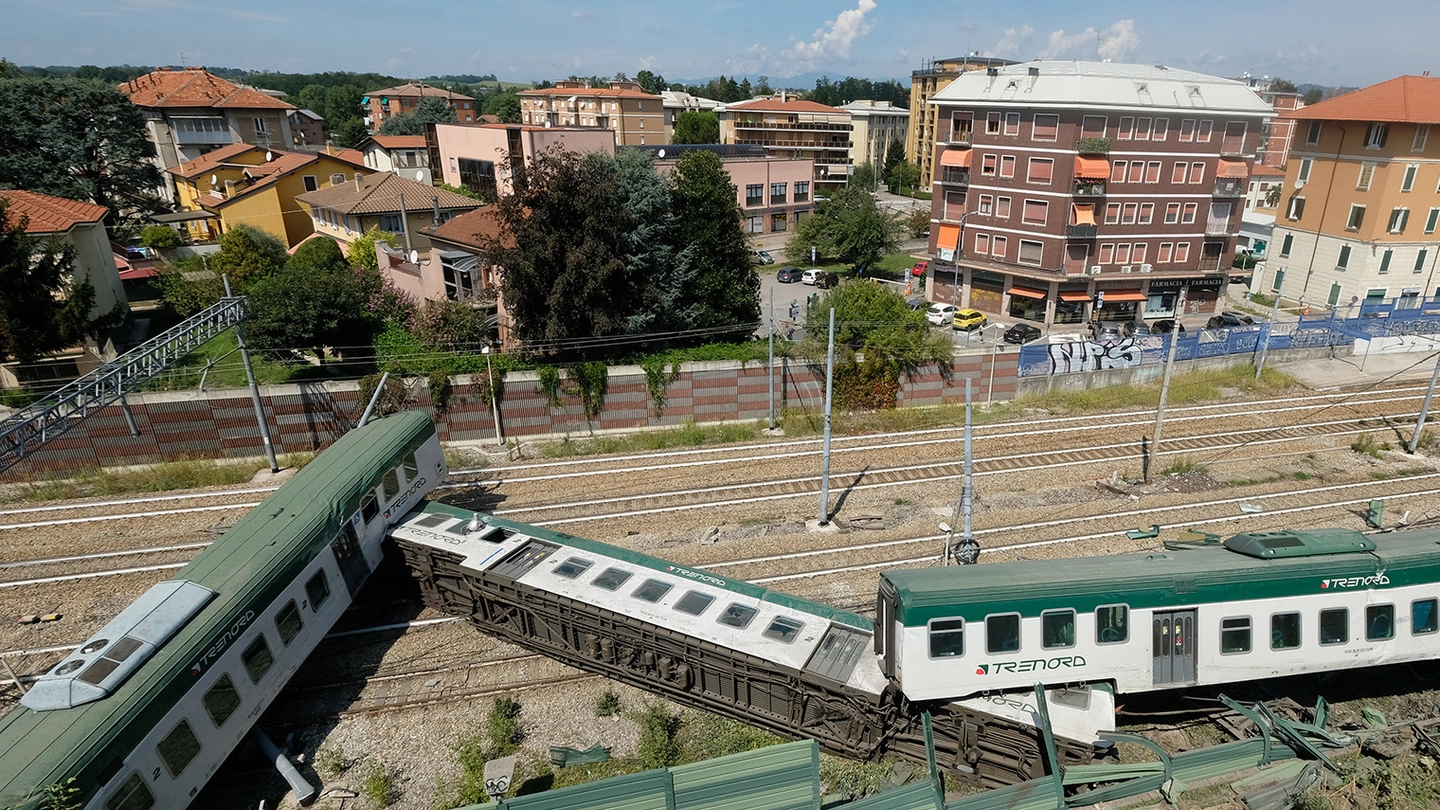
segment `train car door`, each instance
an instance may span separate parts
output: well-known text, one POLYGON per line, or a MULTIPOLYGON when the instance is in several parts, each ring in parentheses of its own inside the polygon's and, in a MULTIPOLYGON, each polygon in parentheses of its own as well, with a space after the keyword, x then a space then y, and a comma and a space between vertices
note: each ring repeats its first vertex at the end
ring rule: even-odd
POLYGON ((893 584, 882 578, 877 602, 874 638, 875 652, 882 656, 881 665, 882 673, 887 677, 895 678, 895 637, 896 615, 895 611, 896 595, 893 584))
POLYGON ((1194 635, 1196 611, 1190 610, 1155 612, 1152 619, 1153 633, 1153 681, 1154 685, 1190 683, 1196 680, 1195 642, 1194 635))
POLYGON ((331 545, 334 554, 350 594, 354 596, 369 575, 370 569, 359 543, 353 522, 359 519, 352 516, 352 521, 345 523, 331 545))

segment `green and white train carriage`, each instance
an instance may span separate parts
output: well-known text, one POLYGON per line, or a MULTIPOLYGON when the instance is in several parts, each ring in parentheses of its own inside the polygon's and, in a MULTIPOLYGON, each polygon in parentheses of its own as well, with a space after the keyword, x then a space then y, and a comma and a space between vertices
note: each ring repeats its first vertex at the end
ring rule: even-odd
POLYGON ((1353 530, 1329 530, 1239 534, 1224 541, 1172 547, 1165 552, 896 571, 883 573, 877 607, 878 648, 886 674, 897 679, 911 700, 955 699, 1028 690, 1036 683, 1103 686, 1125 694, 1440 658, 1436 603, 1440 593, 1440 530, 1408 531, 1369 537, 1353 530))
POLYGON ((422 413, 406 413, 375 421, 343 436, 167 581, 152 588, 33 685, 25 697, 0 720, 0 807, 34 808, 44 787, 74 779, 86 810, 144 810, 187 806, 340 616, 382 556, 381 543, 389 527, 444 478, 448 470, 431 420, 422 413))

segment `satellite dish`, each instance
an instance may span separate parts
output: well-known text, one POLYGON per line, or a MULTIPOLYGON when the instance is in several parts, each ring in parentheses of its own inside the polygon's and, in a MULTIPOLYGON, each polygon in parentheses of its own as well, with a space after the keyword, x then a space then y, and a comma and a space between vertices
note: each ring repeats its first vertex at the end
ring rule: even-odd
POLYGON ((412 249, 409 254, 409 262, 413 264, 418 264, 418 251, 412 249))
POLYGON ((271 151, 267 151, 265 155, 265 162, 270 162, 274 160, 273 155, 271 151))
POLYGON ((544 127, 546 128, 550 128, 551 126, 551 122, 547 119, 544 123, 544 127))
POLYGON ((1295 189, 1298 190, 1303 189, 1306 183, 1306 180, 1297 179, 1294 184, 1295 189))
POLYGON ((424 170, 417 170, 415 177, 416 182, 423 182, 424 178, 424 170))
POLYGON ((657 151, 657 158, 663 159, 665 156, 665 149, 661 149, 657 151))
POLYGON ((212 187, 218 185, 218 175, 212 174, 210 178, 210 183, 212 187))

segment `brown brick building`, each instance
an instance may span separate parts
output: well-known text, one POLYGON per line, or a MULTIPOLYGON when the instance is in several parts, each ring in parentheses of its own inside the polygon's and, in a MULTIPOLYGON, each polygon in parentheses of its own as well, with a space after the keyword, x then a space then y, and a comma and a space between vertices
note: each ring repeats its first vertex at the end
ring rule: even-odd
POLYGON ((646 92, 635 82, 611 82, 606 88, 592 88, 579 81, 561 81, 555 87, 520 92, 522 124, 545 127, 585 127, 607 129, 614 132, 616 146, 639 145, 656 145, 668 143, 663 98, 646 92))
POLYGON ((932 299, 1044 323, 1078 323, 1091 318, 1133 320, 1203 314, 1215 310, 1232 258, 1250 170, 1269 106, 1240 82, 1160 66, 1056 61, 1039 61, 963 73, 931 100, 939 108, 931 235, 932 299))
POLYGON ((402 85, 370 92, 361 101, 373 131, 377 131, 388 117, 402 114, 409 115, 417 112, 420 101, 425 97, 435 97, 444 99, 455 113, 459 123, 472 123, 476 121, 478 112, 475 100, 469 96, 420 83, 413 82, 402 85))

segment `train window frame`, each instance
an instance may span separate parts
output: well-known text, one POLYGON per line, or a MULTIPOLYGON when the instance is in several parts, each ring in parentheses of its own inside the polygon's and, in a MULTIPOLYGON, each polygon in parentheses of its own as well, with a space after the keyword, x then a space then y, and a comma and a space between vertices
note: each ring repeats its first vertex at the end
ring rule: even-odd
POLYGON ((575 580, 582 576, 593 567, 594 561, 574 556, 570 556, 556 563, 553 569, 555 575, 566 579, 575 580))
POLYGON ((1097 645, 1110 645, 1127 643, 1129 639, 1129 614, 1131 610, 1126 602, 1106 605, 1097 606, 1094 611, 1095 623, 1095 637, 1097 645), (1118 629, 1113 625, 1107 625, 1102 627, 1101 618, 1102 611, 1113 611, 1120 610, 1123 618, 1119 625, 1120 638, 1105 639, 1105 632, 1118 629))
POLYGON ((202 744, 187 719, 182 719, 169 732, 156 743, 156 753, 172 779, 178 779, 202 750, 202 744), (170 757, 177 753, 183 761, 173 762, 170 757))
POLYGON ((380 513, 379 505, 375 490, 373 488, 366 491, 362 497, 360 511, 363 523, 368 524, 380 513))
POLYGON ((1219 643, 1219 650, 1222 655, 1241 655, 1250 653, 1253 648, 1253 619, 1249 616, 1239 616, 1223 617, 1220 622, 1219 643), (1230 643, 1228 639, 1242 633, 1243 645, 1230 643))
POLYGON ((965 619, 961 617, 940 617, 927 621, 927 647, 928 657, 933 660, 949 658, 960 658, 964 656, 965 619), (952 638, 958 639, 958 648, 943 647, 941 652, 937 652, 937 641, 947 644, 953 644, 952 638), (936 627, 942 624, 958 624, 953 627, 936 627))
POLYGON ((132 771, 129 777, 125 779, 117 789, 106 798, 104 805, 105 810, 148 810, 154 806, 155 801, 153 793, 140 775, 138 771, 132 771))
POLYGON ((750 606, 732 602, 717 617, 716 622, 725 626, 743 630, 751 624, 758 613, 758 609, 750 606))
POLYGON ((701 616, 715 600, 714 596, 699 590, 690 590, 680 597, 673 606, 674 610, 694 616, 701 616), (697 607, 694 602, 701 602, 697 607))
POLYGON ((1056 609, 1041 612, 1042 649, 1048 650, 1072 648, 1076 646, 1076 611, 1072 609, 1056 609), (1048 628, 1047 621, 1056 616, 1068 616, 1069 638, 1068 643, 1061 641, 1060 643, 1052 644, 1047 643, 1048 628))
POLYGON ((1386 641, 1395 639, 1395 605, 1388 603, 1365 605, 1365 636, 1367 641, 1386 641), (1374 634, 1374 630, 1382 625, 1385 630, 1384 634, 1374 634), (1382 616, 1385 620, 1383 625, 1376 623, 1382 616))
POLYGON ((1021 649, 1022 618, 1020 613, 1016 612, 993 614, 985 616, 985 636, 986 652, 990 654, 1019 653, 1021 649), (1000 639, 999 634, 992 629, 992 622, 1003 621, 1014 621, 1013 648, 1005 650, 1005 642, 998 645, 994 642, 1000 639))
POLYGON ((784 644, 792 644, 799 637, 805 626, 804 622, 785 616, 775 616, 761 633, 762 637, 768 638, 784 644))
POLYGON ((1440 611, 1440 599, 1432 598, 1411 601, 1411 635, 1416 636, 1433 634, 1440 631, 1440 619, 1437 615, 1440 611), (1424 602, 1429 604, 1429 618, 1425 629, 1420 629, 1421 625, 1417 620, 1417 614, 1416 607, 1424 602))
POLYGON ((1271 635, 1270 646, 1271 651, 1285 651, 1299 649, 1303 642, 1303 618, 1300 611, 1287 611, 1270 615, 1270 631, 1271 635), (1293 620, 1294 624, 1293 632, 1289 634, 1294 643, 1285 644, 1281 641, 1284 630, 1276 625, 1282 620, 1293 620))
POLYGON ((252 683, 257 684, 272 669, 275 662, 273 654, 270 649, 265 637, 262 633, 252 643, 247 646, 241 656, 243 664, 252 683), (263 652, 264 659, 259 658, 263 652))
POLYGON ((412 483, 419 477, 418 459, 415 451, 411 451, 402 461, 402 466, 404 477, 406 483, 412 483))
POLYGON ((1348 617, 1348 607, 1322 609, 1319 613, 1319 620, 1317 624, 1319 632, 1319 642, 1321 646, 1332 646, 1346 644, 1350 641, 1348 617), (1326 642, 1326 624, 1327 616, 1334 616, 1339 615, 1343 621, 1343 632, 1340 638, 1326 642))
POLYGON ((402 491, 399 475, 399 467, 388 469, 382 478, 380 486, 381 498, 388 503, 394 501, 402 491))
POLYGON ((635 590, 631 592, 630 597, 657 605, 673 588, 673 584, 655 578, 646 578, 635 590))
POLYGON ((591 581, 592 585, 611 592, 617 591, 633 577, 633 572, 612 566, 604 569, 591 581))
POLYGON ((331 593, 328 583, 328 579, 325 569, 320 569, 306 582, 305 589, 312 612, 318 612, 320 607, 327 601, 331 593))
POLYGON ((218 729, 222 727, 235 713, 243 703, 243 699, 236 688, 234 682, 229 673, 225 673, 202 695, 202 704, 213 725, 218 729), (215 705, 214 698, 228 694, 232 700, 225 704, 215 705))
POLYGON ((295 599, 291 599, 275 616, 274 621, 278 633, 284 646, 287 646, 304 627, 304 622, 295 599))

